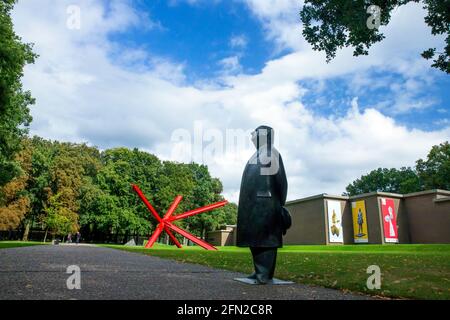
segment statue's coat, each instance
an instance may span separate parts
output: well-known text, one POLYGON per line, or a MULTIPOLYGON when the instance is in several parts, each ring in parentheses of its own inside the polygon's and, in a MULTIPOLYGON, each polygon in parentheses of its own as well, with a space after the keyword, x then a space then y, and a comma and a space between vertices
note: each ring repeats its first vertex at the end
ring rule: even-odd
POLYGON ((282 247, 282 236, 283 232, 282 207, 285 205, 287 193, 287 181, 282 159, 278 152, 273 146, 273 132, 271 128, 265 127, 270 129, 271 134, 269 134, 266 145, 261 146, 258 137, 257 151, 247 163, 242 178, 239 199, 236 246, 245 247, 258 247, 275 248, 282 247), (267 168, 271 165, 279 166, 275 174, 265 175, 261 174, 261 169, 267 168), (261 157, 268 154, 272 162, 267 165, 267 161, 261 161, 261 157))

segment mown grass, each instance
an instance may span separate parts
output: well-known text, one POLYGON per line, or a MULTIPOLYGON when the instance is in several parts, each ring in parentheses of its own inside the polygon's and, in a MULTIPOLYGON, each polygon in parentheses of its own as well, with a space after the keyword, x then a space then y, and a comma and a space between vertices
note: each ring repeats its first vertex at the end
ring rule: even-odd
MULTIPOLYGON (((450 245, 346 245, 344 246, 287 246, 279 250, 276 273, 276 277, 286 280, 292 280, 296 282, 379 296, 398 298, 431 299, 450 299, 450 245), (371 265, 376 265, 380 267, 382 275, 380 290, 368 290, 366 283, 369 276, 366 269, 371 265)), ((185 262, 206 265, 211 267, 247 273, 251 273, 253 268, 249 249, 233 247, 219 247, 219 251, 206 251, 199 247, 184 247, 183 249, 157 244, 151 249, 145 249, 141 247, 128 247, 117 245, 104 245, 111 248, 123 250, 185 262)))
POLYGON ((12 248, 17 247, 23 247, 39 245, 43 245, 46 244, 42 242, 20 241, 0 241, 0 249, 12 248))

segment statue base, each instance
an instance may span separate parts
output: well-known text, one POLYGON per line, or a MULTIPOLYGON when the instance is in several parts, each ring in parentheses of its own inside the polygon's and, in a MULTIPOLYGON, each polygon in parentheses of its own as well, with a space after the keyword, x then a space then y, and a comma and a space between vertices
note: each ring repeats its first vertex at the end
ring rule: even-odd
MULTIPOLYGON (((269 281, 266 285, 287 285, 294 284, 294 282, 290 281, 286 281, 274 278, 270 280, 269 281)), ((234 278, 234 280, 239 282, 251 285, 261 285, 263 284, 259 284, 255 279, 245 278, 234 278)))

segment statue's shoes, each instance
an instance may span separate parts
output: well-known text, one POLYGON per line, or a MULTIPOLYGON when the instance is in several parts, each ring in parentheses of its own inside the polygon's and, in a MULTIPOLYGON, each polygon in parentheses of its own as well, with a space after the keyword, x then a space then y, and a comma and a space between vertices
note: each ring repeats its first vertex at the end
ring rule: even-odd
POLYGON ((257 278, 256 277, 256 273, 253 273, 247 277, 247 279, 256 280, 257 278))
POLYGON ((272 280, 263 278, 257 276, 255 272, 253 273, 247 277, 247 279, 254 280, 256 284, 260 284, 262 285, 267 284, 272 280))
POLYGON ((257 284, 264 285, 265 285, 271 282, 271 279, 264 278, 258 277, 256 277, 256 280, 257 284))

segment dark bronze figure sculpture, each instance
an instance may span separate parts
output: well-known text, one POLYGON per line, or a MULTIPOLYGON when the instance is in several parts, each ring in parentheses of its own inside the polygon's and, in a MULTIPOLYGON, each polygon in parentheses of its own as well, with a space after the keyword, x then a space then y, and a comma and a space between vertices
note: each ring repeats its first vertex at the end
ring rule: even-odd
POLYGON ((259 284, 269 283, 273 278, 276 263, 277 249, 282 247, 282 236, 290 226, 291 222, 289 213, 284 207, 287 194, 287 181, 282 159, 278 152, 274 147, 274 134, 273 129, 267 126, 259 126, 252 134, 252 141, 257 149, 256 153, 251 157, 246 166, 243 175, 240 190, 237 229, 237 247, 250 247, 253 258, 255 272, 247 278, 255 280, 259 284))

